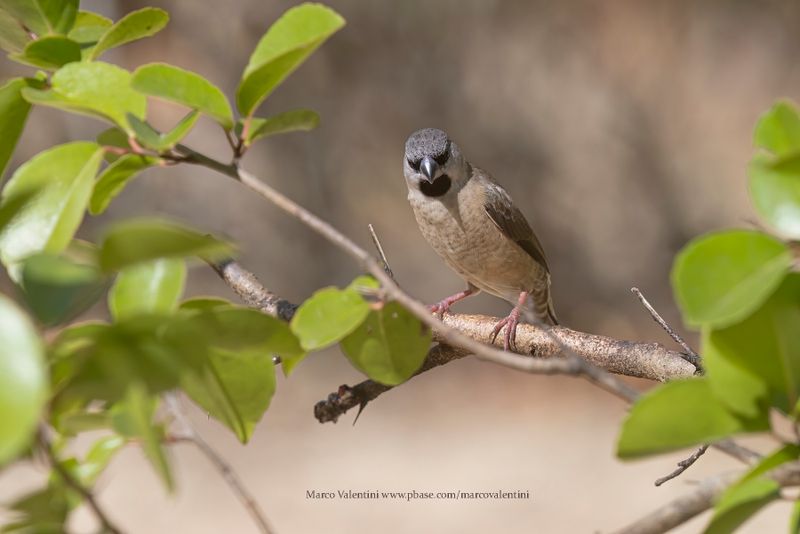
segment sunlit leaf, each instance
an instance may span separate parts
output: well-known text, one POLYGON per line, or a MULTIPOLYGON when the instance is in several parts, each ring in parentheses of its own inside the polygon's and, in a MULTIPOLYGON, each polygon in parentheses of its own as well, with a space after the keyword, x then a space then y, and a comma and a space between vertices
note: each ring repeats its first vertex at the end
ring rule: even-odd
POLYGON ((121 319, 145 313, 159 313, 168 314, 176 308, 177 303, 183 292, 186 276, 186 266, 183 259, 159 259, 135 264, 128 267, 120 272, 109 294, 109 310, 114 318, 121 319))
POLYGON ((79 11, 76 18, 74 26, 68 35, 69 38, 81 44, 82 50, 82 55, 87 55, 91 52, 91 48, 105 33, 109 27, 113 25, 113 21, 97 13, 86 11, 79 11))
POLYGON ((146 7, 129 13, 115 23, 101 36, 89 55, 89 59, 96 59, 107 50, 153 35, 165 27, 169 20, 168 13, 161 9, 150 7, 146 7))
POLYGON ((323 5, 306 3, 289 9, 270 27, 262 38, 251 56, 243 75, 237 93, 237 106, 243 116, 250 116, 264 99, 295 70, 326 40, 334 33, 344 26, 345 20, 333 10, 323 5))
POLYGON ((800 153, 777 160, 761 156, 754 158, 748 168, 750 196, 756 209, 760 216, 782 234, 789 238, 800 239, 800 153))
POLYGON ((9 55, 9 58, 20 63, 49 70, 55 70, 69 63, 81 60, 81 49, 78 43, 64 36, 53 35, 32 41, 28 44, 21 53, 9 55))
POLYGON ((755 478, 734 486, 724 493, 716 504, 714 515, 711 521, 704 531, 704 534, 728 534, 733 532, 743 523, 767 504, 779 497, 779 486, 776 481, 764 478, 755 478))
POLYGON ((10 53, 16 53, 21 51, 30 42, 31 38, 25 30, 20 22, 4 9, 0 9, 0 49, 10 53))
MULTIPOLYGON (((306 109, 298 109, 289 111, 267 118, 260 118, 254 117, 248 120, 250 123, 247 136, 245 140, 245 145, 249 146, 258 139, 269 136, 297 131, 308 131, 317 127, 319 123, 319 116, 316 112, 306 109)), ((236 126, 236 132, 237 136, 241 136, 243 132, 243 122, 239 121, 236 126)))
POLYGON ((775 104, 770 110, 760 117, 756 126, 754 140, 757 147, 763 148, 779 156, 785 155, 800 151, 800 117, 795 106, 788 102, 782 101, 775 104))
POLYGON ((95 216, 104 212, 115 197, 120 194, 131 179, 144 170, 152 166, 158 165, 162 162, 159 158, 134 154, 127 154, 117 159, 102 172, 95 183, 89 203, 89 212, 95 216))
POLYGON ((25 124, 30 108, 30 104, 22 98, 21 92, 23 88, 28 87, 29 82, 21 78, 13 78, 0 88, 0 178, 2 178, 5 169, 12 155, 25 124))
POLYGON ((342 290, 334 287, 328 287, 316 292, 298 308, 291 321, 291 330, 299 338, 304 350, 318 350, 336 343, 355 330, 366 318, 369 312, 369 305, 355 290, 350 288, 342 290))
POLYGON ((145 121, 142 121, 129 114, 128 119, 138 141, 146 147, 161 153, 165 152, 177 144, 182 138, 186 136, 193 127, 199 117, 199 112, 194 110, 189 113, 170 131, 166 133, 162 133, 158 131, 145 121))
POLYGON ((79 0, 3 0, 2 8, 12 15, 24 25, 40 37, 50 34, 63 34, 69 32, 76 20, 79 0))

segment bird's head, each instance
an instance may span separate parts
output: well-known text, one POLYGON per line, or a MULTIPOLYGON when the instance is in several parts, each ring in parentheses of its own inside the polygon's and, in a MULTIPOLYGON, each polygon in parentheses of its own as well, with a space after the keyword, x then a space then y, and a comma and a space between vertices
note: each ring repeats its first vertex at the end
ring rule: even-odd
POLYGON ((444 195, 452 189, 458 190, 469 179, 469 167, 456 144, 450 140, 444 131, 433 128, 425 128, 417 131, 410 135, 405 145, 404 174, 409 187, 420 191, 425 195, 431 197, 439 197, 444 195))

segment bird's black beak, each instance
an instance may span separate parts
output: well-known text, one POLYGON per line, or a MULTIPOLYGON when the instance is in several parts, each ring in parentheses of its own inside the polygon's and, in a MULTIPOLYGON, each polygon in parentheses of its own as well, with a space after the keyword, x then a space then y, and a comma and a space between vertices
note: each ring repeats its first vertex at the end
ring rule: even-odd
POLYGON ((421 160, 420 166, 420 170, 422 174, 426 177, 429 183, 433 183, 438 171, 438 165, 433 158, 426 156, 421 160))

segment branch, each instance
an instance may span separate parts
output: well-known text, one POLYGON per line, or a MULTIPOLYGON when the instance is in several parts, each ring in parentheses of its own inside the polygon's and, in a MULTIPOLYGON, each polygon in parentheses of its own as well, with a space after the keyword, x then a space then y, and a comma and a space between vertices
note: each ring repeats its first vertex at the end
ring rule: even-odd
POLYGON ((188 441, 193 443, 214 465, 250 514, 262 534, 270 534, 274 532, 270 527, 263 512, 254 498, 239 479, 236 473, 226 460, 213 449, 194 428, 189 420, 181 409, 175 394, 166 394, 165 400, 170 411, 174 418, 183 428, 183 433, 173 437, 173 441, 188 441))
MULTIPOLYGON (((617 534, 656 534, 665 532, 684 523, 699 514, 712 507, 721 494, 732 484, 738 480, 741 475, 734 473, 727 473, 703 481, 697 488, 690 493, 672 501, 637 521, 618 531, 617 534)), ((793 462, 779 467, 765 475, 778 483, 781 487, 794 486, 800 485, 800 462, 793 462)))
POLYGON ((42 448, 51 464, 54 470, 67 486, 79 494, 92 510, 102 525, 103 531, 113 534, 121 534, 122 531, 115 527, 99 505, 91 491, 88 489, 63 466, 57 457, 47 436, 46 429, 41 425, 38 432, 38 438, 42 448))
POLYGON ((707 443, 698 448, 692 455, 685 459, 678 462, 677 467, 674 471, 663 477, 657 479, 653 484, 657 487, 679 476, 690 467, 705 453, 709 446, 707 443))
POLYGON ((701 362, 701 358, 686 342, 660 315, 649 302, 638 288, 634 287, 630 289, 639 299, 642 304, 648 311, 653 319, 666 331, 668 335, 682 347, 686 351, 683 357, 697 368, 702 373, 701 362))

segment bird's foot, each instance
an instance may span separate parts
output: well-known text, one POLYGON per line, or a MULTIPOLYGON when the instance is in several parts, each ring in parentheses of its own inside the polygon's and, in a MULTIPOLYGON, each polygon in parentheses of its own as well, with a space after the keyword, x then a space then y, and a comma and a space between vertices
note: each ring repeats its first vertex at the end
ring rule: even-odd
POLYGON ((455 303, 475 293, 475 288, 470 287, 463 291, 448 297, 435 304, 428 306, 429 310, 440 318, 441 320, 444 314, 448 312, 450 307, 455 303))
POLYGON ((497 323, 493 329, 491 337, 491 343, 494 344, 497 337, 502 329, 505 327, 504 344, 504 350, 509 351, 510 349, 517 350, 516 341, 516 332, 522 309, 528 296, 527 292, 520 293, 518 304, 513 309, 509 315, 497 323))

